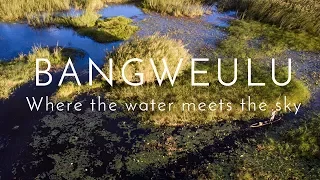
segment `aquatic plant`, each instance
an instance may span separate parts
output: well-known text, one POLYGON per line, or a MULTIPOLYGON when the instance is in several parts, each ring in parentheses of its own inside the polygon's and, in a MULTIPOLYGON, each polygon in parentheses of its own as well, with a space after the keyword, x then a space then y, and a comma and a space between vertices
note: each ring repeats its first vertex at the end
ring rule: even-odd
POLYGON ((256 142, 252 141, 248 144, 246 143, 242 145, 243 149, 238 151, 235 159, 237 173, 240 178, 246 176, 255 179, 300 179, 304 178, 309 179, 318 179, 320 175, 319 167, 320 163, 319 138, 319 124, 319 115, 314 115, 303 120, 304 121, 298 128, 287 131, 279 131, 275 136, 273 131, 266 134, 266 139, 256 142))

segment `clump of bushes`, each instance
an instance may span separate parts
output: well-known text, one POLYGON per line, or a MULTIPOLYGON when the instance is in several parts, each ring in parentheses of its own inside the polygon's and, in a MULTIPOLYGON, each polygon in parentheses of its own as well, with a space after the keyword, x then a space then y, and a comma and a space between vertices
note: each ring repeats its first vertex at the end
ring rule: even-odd
MULTIPOLYGON (((149 60, 152 58, 157 66, 159 73, 161 77, 164 67, 162 59, 166 59, 168 68, 169 68, 170 72, 175 72, 177 66, 181 58, 184 60, 181 66, 180 73, 184 70, 189 67, 190 63, 191 56, 185 48, 182 42, 170 39, 165 36, 154 35, 149 37, 143 38, 135 38, 134 40, 127 42, 122 45, 114 52, 110 54, 107 58, 112 58, 114 61, 113 79, 118 83, 122 83, 123 81, 121 71, 123 65, 127 61, 133 58, 138 58, 144 61, 140 63, 132 63, 127 66, 125 73, 126 76, 129 81, 135 81, 137 77, 134 73, 139 72, 144 73, 144 82, 154 82, 156 78, 149 60)), ((104 72, 108 72, 107 67, 106 67, 104 72)))
POLYGON ((175 16, 186 16, 190 17, 201 16, 205 13, 205 11, 202 5, 199 1, 193 0, 178 0, 174 1, 156 0, 145 0, 142 2, 144 9, 155 11, 163 14, 167 14, 175 16))

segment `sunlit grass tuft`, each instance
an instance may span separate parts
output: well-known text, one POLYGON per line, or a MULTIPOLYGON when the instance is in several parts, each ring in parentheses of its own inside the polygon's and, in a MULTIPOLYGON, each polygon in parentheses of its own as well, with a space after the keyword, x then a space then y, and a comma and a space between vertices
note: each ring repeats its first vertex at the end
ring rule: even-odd
POLYGON ((93 27, 96 23, 96 22, 100 17, 101 16, 97 13, 93 11, 85 11, 85 13, 80 16, 76 17, 60 17, 55 20, 55 23, 68 27, 78 28, 89 27, 93 27))
MULTIPOLYGON (((0 87, 2 87, 0 90, 0 99, 5 99, 9 97, 15 89, 31 80, 35 78, 35 66, 36 58, 45 58, 49 59, 53 68, 59 68, 63 67, 65 62, 66 62, 68 57, 65 57, 62 49, 58 47, 51 51, 47 48, 33 47, 32 51, 27 55, 21 55, 17 58, 9 62, 0 62, 0 87)), ((68 55, 72 56, 73 53, 75 55, 76 51, 70 49, 68 55)))
POLYGON ((159 0, 144 0, 142 3, 144 8, 148 10, 150 10, 158 12, 162 14, 167 14, 175 16, 184 16, 191 17, 202 16, 205 12, 205 11, 202 5, 199 1, 193 0, 177 0, 173 1, 159 0))
POLYGON ((87 84, 80 86, 73 82, 68 82, 59 87, 59 88, 57 91, 51 98, 54 102, 71 102, 78 96, 82 94, 86 94, 95 95, 99 90, 103 89, 104 85, 105 84, 101 81, 94 81, 92 86, 89 86, 89 84, 87 84))
MULTIPOLYGON (((152 58, 157 66, 160 76, 164 68, 162 60, 164 58, 166 59, 168 68, 169 68, 170 72, 174 72, 181 58, 184 60, 181 67, 180 73, 184 70, 189 67, 190 63, 191 56, 185 48, 182 42, 170 39, 165 36, 154 35, 149 37, 141 38, 136 38, 130 41, 125 43, 119 47, 116 51, 110 54, 106 59, 112 58, 114 61, 114 66, 113 76, 115 81, 122 84, 123 80, 121 74, 121 69, 125 62, 133 58, 138 58, 144 61, 141 63, 133 63, 127 66, 125 73, 126 76, 129 81, 135 81, 137 76, 136 77, 135 72, 139 72, 144 73, 144 82, 154 82, 156 78, 149 60, 152 58)), ((106 73, 107 72, 107 68, 105 68, 106 73)))
POLYGON ((134 21, 125 17, 120 16, 118 17, 108 18, 101 20, 97 20, 94 26, 90 27, 82 28, 78 29, 78 33, 82 35, 87 36, 98 42, 102 43, 129 39, 138 29, 138 27, 130 24, 134 21))

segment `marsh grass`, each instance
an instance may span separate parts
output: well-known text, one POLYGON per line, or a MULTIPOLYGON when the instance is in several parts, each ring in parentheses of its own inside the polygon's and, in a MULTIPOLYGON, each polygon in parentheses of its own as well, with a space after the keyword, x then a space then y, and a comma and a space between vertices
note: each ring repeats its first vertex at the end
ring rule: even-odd
POLYGON ((45 1, 41 0, 0 0, 0 20, 3 21, 15 21, 23 19, 25 19, 28 15, 36 13, 47 12, 52 12, 57 11, 68 10, 70 7, 70 0, 49 0, 45 1))
POLYGON ((58 17, 54 20, 56 25, 57 24, 67 27, 78 28, 92 27, 95 26, 96 22, 100 17, 101 15, 94 11, 85 11, 83 14, 77 17, 58 17))
MULTIPOLYGON (((122 67, 127 60, 131 59, 138 58, 144 61, 141 63, 132 63, 127 66, 125 73, 126 76, 129 81, 135 81, 137 77, 135 74, 138 71, 144 74, 144 82, 154 82, 156 79, 151 65, 149 61, 151 57, 157 66, 160 76, 163 72, 164 66, 162 59, 166 59, 167 65, 170 72, 174 72, 181 58, 184 60, 181 66, 180 73, 186 69, 190 66, 189 59, 190 61, 191 56, 185 48, 182 42, 170 39, 166 36, 155 35, 143 38, 136 38, 130 41, 123 44, 115 51, 108 56, 107 59, 112 58, 114 61, 114 67, 113 74, 114 80, 118 83, 123 83, 121 72, 122 67)), ((108 72, 108 65, 106 65, 105 72, 108 72)))
POLYGON ((195 0, 177 0, 173 1, 159 0, 143 0, 142 5, 146 10, 150 10, 155 11, 162 14, 167 14, 175 16, 184 16, 191 17, 202 16, 205 12, 203 6, 199 1, 195 0))
POLYGON ((50 59, 51 64, 53 68, 57 69, 62 67, 66 61, 68 57, 64 56, 67 50, 67 55, 71 57, 76 55, 78 53, 74 50, 68 49, 64 50, 58 47, 52 50, 48 48, 33 47, 32 51, 27 55, 21 55, 17 58, 12 61, 8 62, 0 62, 0 86, 2 87, 0 91, 0 99, 4 99, 8 98, 15 89, 31 80, 35 78, 35 66, 36 58, 46 58, 50 59))
POLYGON ((216 54, 222 55, 227 57, 248 58, 254 58, 273 57, 282 53, 287 50, 306 51, 311 51, 316 52, 320 51, 320 38, 316 36, 310 35, 309 33, 284 30, 277 27, 255 21, 235 20, 228 29, 229 36, 223 41, 219 44, 219 48, 216 54))
POLYGON ((44 14, 68 10, 73 7, 80 9, 85 9, 89 11, 95 10, 103 7, 105 2, 102 0, 44 0, 0 0, 0 21, 18 21, 32 18, 34 22, 36 18, 42 19, 41 18, 44 14))
POLYGON ((100 15, 93 11, 87 11, 79 17, 59 17, 54 20, 54 23, 61 25, 65 27, 71 27, 77 31, 81 35, 89 37, 94 40, 98 42, 103 43, 115 41, 126 40, 130 38, 138 29, 138 26, 131 25, 133 20, 122 16, 114 17, 110 18, 100 19, 100 15))
POLYGON ((257 20, 263 22, 277 25, 279 27, 286 29, 294 29, 303 30, 313 34, 320 35, 320 23, 319 19, 320 13, 320 1, 316 0, 285 0, 287 1, 279 0, 218 0, 222 9, 234 9, 238 10, 243 18, 257 20))

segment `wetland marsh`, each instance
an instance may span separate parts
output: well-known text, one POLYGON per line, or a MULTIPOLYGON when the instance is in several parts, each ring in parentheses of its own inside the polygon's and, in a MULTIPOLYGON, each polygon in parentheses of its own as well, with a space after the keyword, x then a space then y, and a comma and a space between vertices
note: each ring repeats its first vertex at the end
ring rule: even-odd
MULTIPOLYGON (((308 0, 305 5, 298 1, 259 0, 254 2, 241 0, 242 6, 227 0, 214 1, 184 0, 175 1, 153 0, 131 1, 98 0, 82 1, 78 0, 20 1, 0 0, 0 179, 190 179, 320 179, 320 146, 319 142, 320 102, 320 38, 317 30, 310 25, 318 26, 317 12, 318 1, 308 0), (208 71, 197 75, 196 82, 210 82, 210 86, 191 87, 190 64, 182 64, 173 87, 171 77, 162 76, 161 85, 150 63, 129 64, 125 75, 131 82, 138 82, 137 73, 144 73, 144 85, 136 87, 125 85, 121 72, 122 64, 133 57, 148 61, 153 58, 160 76, 164 67, 161 59, 165 57, 173 75, 180 58, 208 58, 209 62, 198 63, 195 67, 198 71, 208 71), (50 85, 38 88, 35 83, 35 70, 36 58, 48 58, 52 64, 52 81, 50 85), (283 121, 252 130, 251 124, 268 119, 277 102, 281 102, 279 113, 283 121), (67 77, 62 85, 58 86, 65 64, 70 56, 82 86, 78 86, 73 77, 67 77), (288 80, 288 58, 292 58, 292 81, 285 87, 276 86, 271 77, 271 57, 276 59, 276 76, 279 83, 288 80), (100 72, 94 71, 91 76, 88 70, 89 58, 108 76, 110 69, 109 57, 113 59, 113 87, 104 81, 100 72), (241 111, 240 101, 249 97, 259 106, 260 101, 271 105, 264 111, 241 111), (234 58, 238 58, 238 81, 231 87, 220 85, 218 77, 217 58, 222 58, 221 77, 226 83, 234 79, 234 58), (45 97, 53 108, 48 110, 45 105, 34 111, 30 110, 26 97, 38 99, 45 97), (248 87, 248 57, 253 59, 252 74, 253 82, 265 82, 265 87, 248 87), (183 111, 172 104, 194 103, 195 111, 183 111), (219 99, 227 106, 227 101, 236 105, 230 110, 218 111, 219 99), (81 108, 64 110, 55 109, 60 102, 69 107, 81 102, 81 108), (92 110, 91 101, 102 102, 101 110, 92 110), (125 106, 131 103, 141 110, 128 111, 125 106), (280 17, 266 11, 275 5, 279 5, 271 12, 277 12, 280 17), (155 110, 143 110, 147 105, 155 110), (214 110, 203 110, 212 107, 216 105, 214 110), (311 19, 303 21, 308 14, 311 19), (94 79, 90 86, 90 77, 94 79), (288 11, 289 6, 295 11, 288 11), (292 112, 284 111, 291 108, 292 112)), ((39 77, 42 82, 48 81, 48 77, 44 75, 39 77)))

